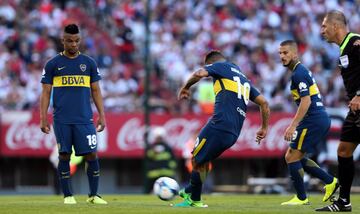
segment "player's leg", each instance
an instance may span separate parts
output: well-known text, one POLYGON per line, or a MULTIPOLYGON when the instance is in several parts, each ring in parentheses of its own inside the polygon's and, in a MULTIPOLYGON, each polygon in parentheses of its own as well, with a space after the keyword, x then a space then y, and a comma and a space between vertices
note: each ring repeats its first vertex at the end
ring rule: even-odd
POLYGON ((314 161, 306 157, 305 157, 301 159, 301 163, 305 171, 306 172, 315 177, 318 178, 327 184, 331 184, 333 182, 334 178, 334 177, 329 174, 319 167, 317 163, 314 161))
MULTIPOLYGON (((191 196, 192 189, 191 182, 185 188, 179 191, 179 195, 183 198, 187 198, 191 196)), ((210 168, 211 163, 209 162, 204 165, 205 170, 202 172, 200 172, 200 177, 202 181, 202 183, 204 183, 207 176, 209 172, 211 167, 210 168)), ((194 160, 193 158, 192 160, 192 164, 193 166, 195 165, 194 160)), ((190 177, 192 174, 191 172, 191 174, 190 177)), ((193 168, 195 167, 191 167, 193 168)))
POLYGON ((76 204, 76 201, 73 195, 71 184, 70 167, 70 158, 71 154, 65 153, 60 153, 59 155, 58 174, 62 191, 64 195, 64 204, 76 204))
POLYGON ((210 162, 220 156, 223 152, 234 144, 237 138, 237 137, 229 133, 226 133, 216 129, 206 126, 201 132, 198 137, 195 144, 194 149, 192 153, 193 155, 192 162, 193 166, 193 170, 191 176, 191 199, 194 201, 201 201, 201 196, 202 186, 206 179, 210 166, 210 162))
POLYGON ((89 197, 87 200, 88 203, 99 204, 107 204, 107 202, 98 195, 98 191, 100 172, 100 168, 99 163, 96 152, 92 152, 84 155, 86 162, 86 170, 88 178, 90 193, 89 192, 89 197))
POLYGON ((303 157, 304 153, 299 150, 288 148, 288 149, 285 156, 286 163, 287 163, 290 176, 297 194, 294 198, 286 202, 284 202, 280 205, 304 205, 309 204, 308 199, 306 195, 304 183, 303 178, 304 174, 304 170, 300 161, 303 157))
POLYGON ((354 166, 353 153, 357 147, 360 140, 360 112, 358 111, 357 113, 349 112, 342 127, 340 139, 340 143, 337 150, 338 158, 338 170, 340 186, 340 192, 339 199, 346 204, 350 204, 350 192, 353 179, 354 175, 354 166))
POLYGON ((183 206, 184 203, 191 203, 191 206, 202 207, 208 207, 201 202, 201 196, 202 186, 206 178, 210 168, 210 161, 214 160, 219 156, 227 149, 231 147, 237 140, 237 136, 215 129, 206 126, 200 133, 194 148, 193 152, 193 170, 191 174, 190 185, 184 190, 187 192, 188 202, 186 202, 186 196, 184 202, 175 206, 183 206), (191 195, 188 194, 191 193, 191 195))
MULTIPOLYGON (((194 156, 198 155, 200 149, 204 149, 200 156, 204 157, 206 153, 203 151, 207 150, 204 148, 206 140, 206 138, 200 138, 202 139, 199 144, 199 138, 198 138, 194 148, 192 162, 193 169, 190 176, 190 180, 189 185, 184 189, 186 190, 181 190, 179 193, 180 196, 185 199, 183 203, 178 204, 175 206, 195 206, 204 207, 207 205, 202 204, 201 199, 202 186, 206 178, 209 163, 204 161, 204 162, 197 160, 196 160, 194 156)), ((208 145, 205 146, 208 147, 208 145)))
POLYGON ((98 194, 98 190, 100 173, 100 169, 99 162, 96 151, 97 149, 97 139, 95 127, 91 124, 79 124, 74 126, 73 132, 76 143, 74 145, 75 153, 78 157, 78 155, 84 156, 86 169, 89 185, 89 191, 90 189, 89 196, 87 202, 91 203, 100 204, 107 204, 107 202, 102 199, 98 194))
MULTIPOLYGON (((182 198, 186 199, 184 198, 190 197, 192 191, 191 178, 195 176, 197 177, 197 174, 198 173, 194 172, 195 166, 197 166, 194 156, 191 160, 192 168, 193 169, 190 174, 190 182, 184 189, 180 190, 179 194, 182 198), (196 175, 194 175, 195 173, 196 175)), ((204 167, 200 167, 201 169, 205 168, 205 171, 200 173, 200 178, 202 178, 202 181, 205 181, 207 174, 209 171, 210 167, 210 163, 206 163, 205 162, 204 167)), ((194 154, 195 148, 198 148, 196 152, 196 156, 199 151, 200 147, 203 147, 206 140, 202 140, 202 142, 200 142, 199 137, 196 139, 195 146, 195 147, 192 153, 194 154)), ((205 135, 201 135, 201 138, 204 139, 203 136, 205 135)), ((199 171, 200 170, 195 170, 195 171, 199 171)))
POLYGON ((206 178, 207 174, 208 163, 201 164, 197 164, 195 160, 193 160, 193 170, 191 174, 190 182, 191 188, 191 194, 190 198, 194 201, 201 201, 201 196, 202 186, 206 178))
POLYGON ((71 129, 70 125, 54 123, 54 130, 58 146, 59 153, 58 174, 59 179, 61 188, 64 195, 64 203, 67 204, 76 204, 76 202, 74 198, 73 199, 73 195, 71 187, 70 166, 70 158, 72 150, 72 146, 71 141, 72 143, 71 129))
POLYGON ((352 208, 350 201, 350 192, 353 179, 354 175, 354 163, 352 155, 357 146, 357 144, 341 141, 338 148, 338 172, 340 187, 340 191, 339 198, 331 204, 321 208, 316 209, 316 211, 331 212, 351 212, 352 208))
POLYGON ((358 144, 347 142, 341 141, 338 147, 338 170, 340 186, 340 193, 339 198, 347 204, 350 203, 350 192, 353 179, 354 175, 354 166, 353 153, 355 150, 358 144))
POLYGON ((208 145, 204 145, 207 138, 208 140, 211 135, 211 131, 212 129, 207 124, 200 132, 197 138, 192 152, 193 156, 191 160, 192 166, 192 170, 190 174, 190 181, 188 185, 183 189, 182 188, 179 192, 180 197, 184 198, 185 200, 190 198, 192 191, 194 185, 199 182, 200 175, 198 174, 197 169, 195 172, 195 167, 196 163, 194 158, 194 154, 197 155, 201 149, 203 150, 201 155, 200 156, 206 155, 203 147, 208 145))
POLYGON ((90 191, 89 196, 93 196, 97 195, 98 191, 99 178, 100 174, 100 169, 99 162, 97 156, 95 152, 93 152, 84 155, 86 161, 85 166, 86 164, 86 170, 89 183, 89 187, 90 191))
MULTIPOLYGON (((313 118, 311 122, 308 122, 307 127, 307 131, 306 138, 302 147, 302 151, 308 153, 313 153, 315 148, 319 142, 323 141, 326 137, 330 126, 330 120, 326 115, 322 117, 313 118)), ((306 157, 304 157, 301 161, 304 171, 313 176, 318 178, 326 184, 324 188, 325 190, 325 194, 322 201, 327 201, 336 191, 339 185, 337 179, 324 170, 319 167, 316 162, 306 157)))
POLYGON ((335 192, 339 186, 337 178, 334 177, 318 166, 316 162, 308 158, 304 157, 305 158, 301 159, 301 163, 304 169, 304 171, 317 178, 324 182, 326 184, 324 188, 325 190, 325 194, 323 198, 324 202, 328 200, 335 192))
POLYGON ((184 200, 183 202, 175 205, 177 207, 206 207, 208 206, 201 201, 201 196, 202 186, 204 182, 205 181, 209 163, 199 164, 197 164, 194 160, 193 162, 193 169, 190 178, 190 183, 186 188, 186 190, 182 190, 178 193, 184 200))
POLYGON ((316 209, 316 211, 339 212, 347 211, 351 211, 352 209, 350 201, 350 192, 353 179, 354 175, 354 167, 353 154, 359 142, 360 136, 360 114, 358 111, 356 114, 349 112, 343 124, 341 132, 340 141, 337 152, 338 156, 338 172, 340 187, 340 192, 338 200, 327 206, 320 208, 316 209))
MULTIPOLYGON (((205 181, 208 174, 210 170, 210 165, 211 161, 216 159, 218 157, 235 143, 238 137, 232 134, 215 129, 210 128, 204 131, 205 134, 201 133, 199 136, 199 141, 195 147, 193 153, 193 164, 194 170, 198 173, 197 177, 199 178, 199 182, 201 182, 201 188, 205 181)), ((192 189, 191 199, 196 201, 197 199, 201 200, 200 196, 202 187, 199 192, 199 197, 194 193, 194 189, 192 189)))

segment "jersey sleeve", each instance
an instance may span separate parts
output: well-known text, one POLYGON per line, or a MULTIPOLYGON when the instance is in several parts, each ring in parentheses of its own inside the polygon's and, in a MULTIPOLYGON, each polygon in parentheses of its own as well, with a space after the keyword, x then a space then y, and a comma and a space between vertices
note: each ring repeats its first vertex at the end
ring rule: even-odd
POLYGON ((47 62, 43 69, 42 74, 41 83, 46 84, 53 84, 53 80, 55 65, 53 60, 51 60, 47 62))
POLYGON ((352 45, 353 45, 351 52, 352 52, 352 55, 354 55, 356 59, 360 59, 360 37, 356 37, 356 38, 353 43, 352 45))
POLYGON ((95 60, 94 60, 90 58, 90 81, 91 83, 101 80, 101 77, 99 68, 98 68, 96 63, 95 60))
POLYGON ((250 100, 254 102, 254 101, 256 98, 256 97, 260 95, 260 93, 258 89, 256 88, 250 83, 250 100))
MULTIPOLYGON (((355 52, 355 56, 357 60, 358 59, 359 61, 360 57, 360 44, 359 46, 360 42, 360 36, 357 40, 356 39, 354 43, 356 44, 353 44, 353 50, 356 50, 352 52, 355 52)), ((360 84, 358 84, 358 86, 356 90, 356 91, 359 90, 360 90, 360 84)))
POLYGON ((205 70, 209 73, 209 76, 215 77, 219 77, 223 76, 222 73, 224 71, 224 67, 223 63, 218 62, 218 63, 211 64, 207 65, 204 66, 205 70))
POLYGON ((309 72, 302 71, 304 72, 299 72, 294 75, 292 79, 292 81, 294 85, 295 86, 298 93, 299 93, 300 97, 309 96, 310 94, 310 87, 312 84, 311 78, 308 73, 309 72))

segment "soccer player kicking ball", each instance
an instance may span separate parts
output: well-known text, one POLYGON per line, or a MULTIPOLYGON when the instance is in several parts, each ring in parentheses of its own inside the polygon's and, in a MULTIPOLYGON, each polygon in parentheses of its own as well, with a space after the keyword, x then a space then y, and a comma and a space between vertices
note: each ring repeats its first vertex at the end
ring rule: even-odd
POLYGON ((99 71, 95 62, 92 58, 79 52, 80 36, 80 32, 78 26, 74 24, 69 24, 64 29, 62 41, 65 50, 47 62, 43 71, 41 80, 42 86, 42 92, 40 100, 40 113, 41 121, 40 128, 44 133, 49 134, 50 130, 50 126, 47 120, 47 112, 49 105, 51 92, 53 89, 53 107, 54 129, 59 151, 59 156, 58 173, 62 190, 64 195, 64 204, 77 204, 70 186, 70 167, 69 163, 73 145, 76 156, 84 156, 86 161, 86 169, 89 182, 90 192, 87 202, 94 204, 108 204, 97 193, 100 173, 98 160, 96 151, 97 147, 97 139, 96 132, 100 132, 104 130, 105 124, 105 118, 101 92, 98 81, 101 79, 99 71), (90 101, 91 94, 99 114, 99 118, 96 125, 96 130, 93 123, 93 116, 90 101))
POLYGON ((291 123, 285 132, 284 139, 291 143, 286 153, 285 158, 292 181, 297 194, 290 200, 280 205, 308 205, 309 201, 306 194, 303 179, 304 171, 322 180, 325 184, 325 194, 323 198, 324 202, 328 200, 335 192, 339 186, 336 178, 330 175, 319 167, 313 160, 305 157, 305 154, 313 152, 316 144, 324 140, 330 127, 330 119, 323 105, 320 93, 312 74, 305 66, 300 63, 297 52, 297 44, 291 40, 286 40, 281 43, 279 49, 279 54, 283 65, 289 69, 292 73, 291 78, 291 84, 290 88, 295 102, 298 106, 297 111, 291 123))
POLYGON ((205 67, 200 69, 193 73, 189 79, 181 89, 179 95, 179 99, 188 99, 190 96, 190 87, 204 77, 212 76, 214 91, 216 97, 214 114, 207 124, 203 127, 198 136, 192 152, 192 159, 193 169, 191 173, 190 183, 186 188, 181 190, 179 194, 184 200, 183 202, 175 205, 175 207, 208 207, 201 200, 201 195, 202 187, 209 169, 209 163, 220 155, 237 141, 239 135, 246 116, 247 105, 250 100, 260 106, 262 121, 262 125, 257 133, 256 140, 259 142, 266 136, 270 111, 266 100, 252 85, 237 65, 227 61, 223 55, 218 51, 210 51, 205 58, 205 67))

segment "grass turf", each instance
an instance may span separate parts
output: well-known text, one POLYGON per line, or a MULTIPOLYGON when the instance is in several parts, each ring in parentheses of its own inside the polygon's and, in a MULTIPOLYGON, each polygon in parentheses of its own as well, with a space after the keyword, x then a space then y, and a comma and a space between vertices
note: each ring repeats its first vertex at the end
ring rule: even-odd
MULTIPOLYGON (((163 213, 255 213, 271 213, 282 214, 295 213, 299 214, 304 213, 315 213, 314 209, 330 203, 322 203, 322 195, 310 195, 309 198, 311 205, 295 206, 280 206, 281 202, 288 200, 293 196, 289 195, 285 196, 275 195, 251 195, 240 194, 236 195, 203 195, 204 202, 210 206, 207 208, 175 208, 168 205, 171 203, 178 203, 182 201, 178 196, 174 201, 168 202, 162 201, 153 195, 103 195, 103 198, 108 201, 109 205, 90 205, 85 202, 87 197, 83 195, 76 195, 75 197, 78 203, 75 205, 64 205, 62 196, 54 196, 46 195, 42 196, 36 195, 10 196, 0 195, 0 213, 54 213, 84 213, 88 214, 95 213, 154 213, 158 214, 163 213)), ((353 213, 360 213, 360 195, 352 195, 353 213)))

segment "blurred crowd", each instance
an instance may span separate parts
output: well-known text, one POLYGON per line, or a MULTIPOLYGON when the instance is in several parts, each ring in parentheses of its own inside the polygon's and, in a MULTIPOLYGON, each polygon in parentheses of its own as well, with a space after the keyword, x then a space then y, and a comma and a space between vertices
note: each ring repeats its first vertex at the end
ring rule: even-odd
MULTIPOLYGON (((200 94, 195 87, 192 102, 179 102, 176 97, 178 89, 191 72, 202 65, 204 54, 211 49, 221 50, 230 60, 239 65, 242 71, 269 100, 272 110, 292 112, 294 108, 289 91, 289 74, 280 62, 278 54, 278 44, 285 39, 293 39, 298 43, 302 62, 312 70, 327 107, 344 107, 347 102, 340 73, 337 67, 338 47, 324 41, 320 34, 321 21, 326 11, 334 9, 343 10, 349 21, 350 31, 360 32, 360 1, 352 0, 268 0, 151 0, 150 32, 151 73, 150 82, 150 105, 153 111, 174 113, 201 112, 198 101, 200 94)), ((0 0, 0 112, 6 110, 26 110, 38 108, 41 89, 40 79, 43 67, 47 60, 62 50, 60 38, 63 25, 74 22, 82 27, 82 51, 95 58, 103 76, 101 86, 103 90, 104 104, 107 111, 122 112, 142 111, 144 96, 144 82, 145 76, 144 65, 145 17, 146 1, 136 0, 51 1, 47 0, 0 0)))

